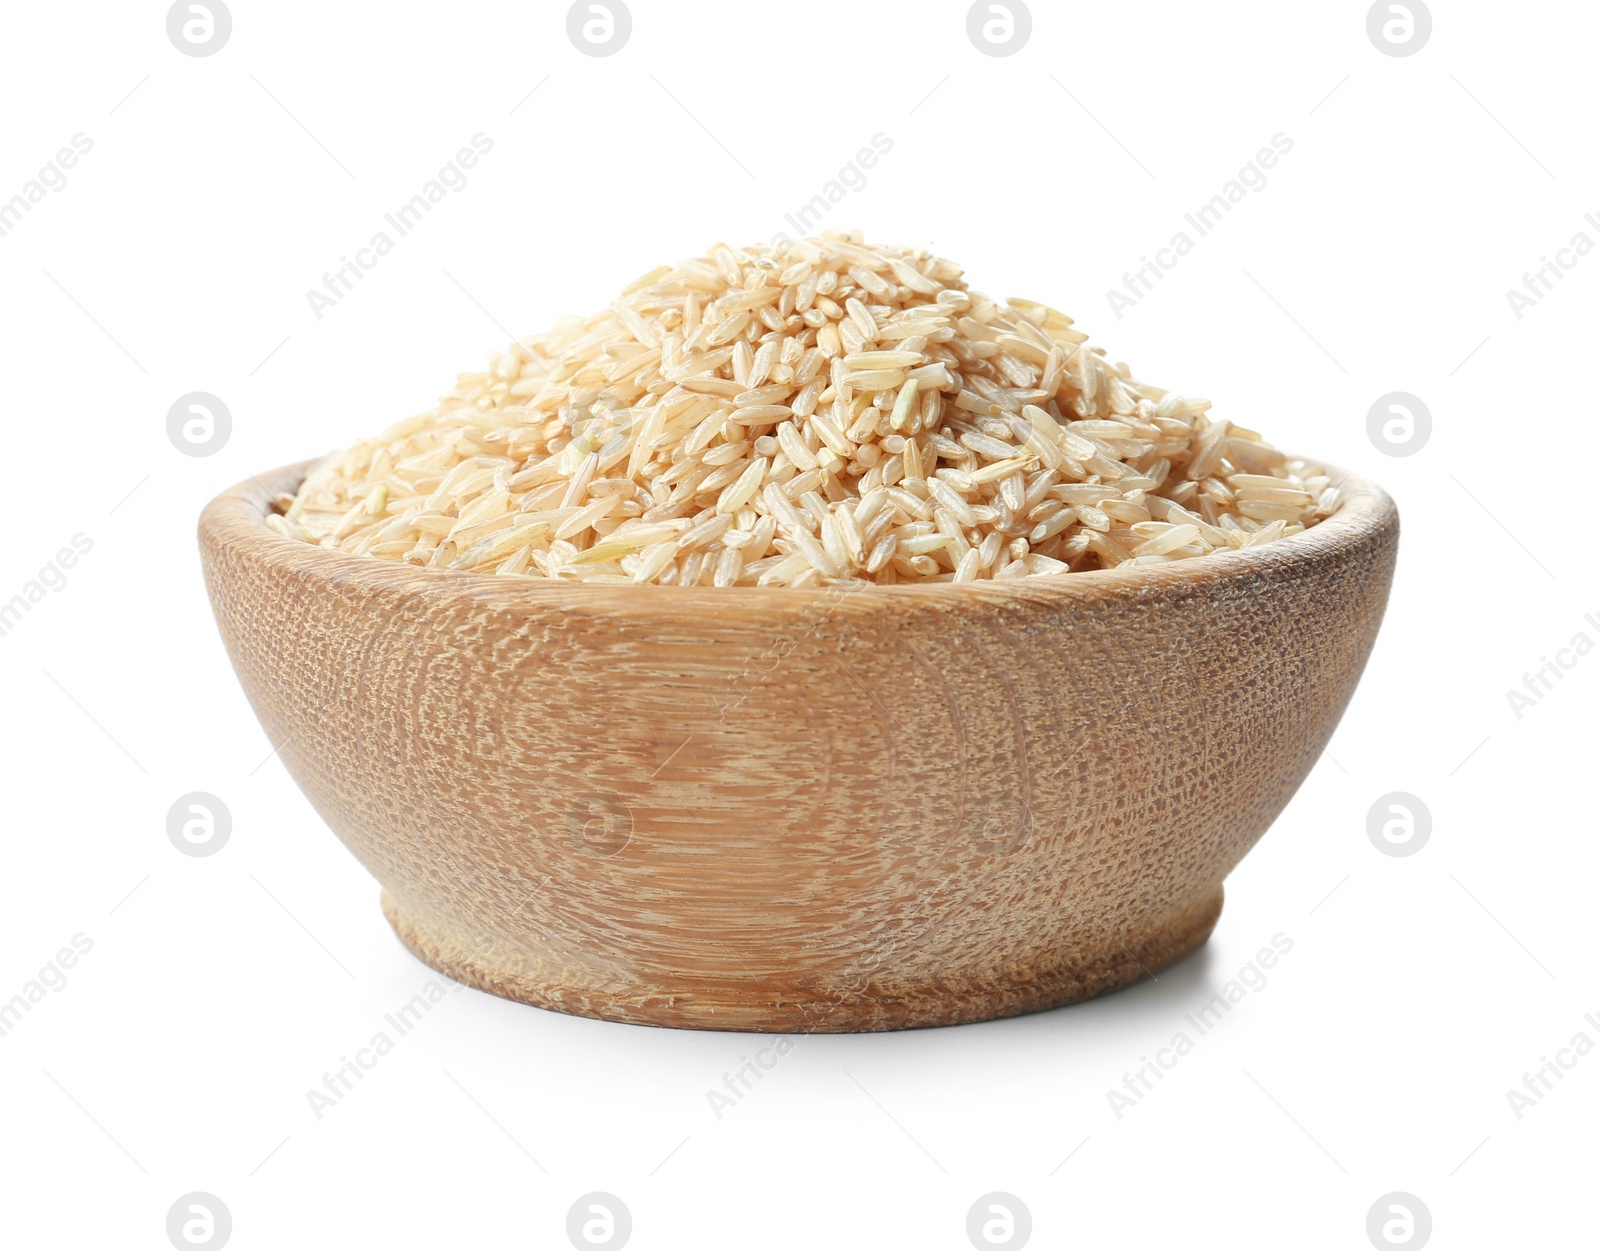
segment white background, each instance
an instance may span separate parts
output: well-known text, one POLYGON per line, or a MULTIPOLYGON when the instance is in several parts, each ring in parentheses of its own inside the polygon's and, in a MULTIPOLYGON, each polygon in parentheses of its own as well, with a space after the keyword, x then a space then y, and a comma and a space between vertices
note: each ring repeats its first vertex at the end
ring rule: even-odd
POLYGON ((0 1000, 20 991, 79 932, 94 948, 0 1042, 0 1218, 5 1246, 165 1248, 168 1207, 196 1189, 226 1202, 236 1247, 564 1247, 567 1208, 585 1191, 611 1191, 633 1212, 633 1247, 966 1247, 967 1208, 989 1190, 1016 1194, 1033 1213, 1033 1246, 1365 1248, 1368 1208, 1390 1190, 1424 1200, 1439 1248, 1592 1245, 1600 1051, 1517 1119, 1505 1094, 1581 1031, 1596 1042, 1594 712, 1600 655, 1587 656, 1519 720, 1505 694, 1581 631, 1600 644, 1592 465, 1600 452, 1592 374, 1600 255, 1588 256, 1519 321, 1505 296, 1600 210, 1592 73, 1600 16, 1590 5, 1435 3, 1431 40, 1408 58, 1376 51, 1361 3, 1035 4, 1027 47, 1001 59, 974 50, 961 3, 634 4, 632 39, 609 58, 579 55, 559 3, 362 6, 235 0, 230 42, 208 58, 175 51, 159 4, 7 5, 0 43, 0 200, 17 193, 79 131, 94 148, 0 242, 6 484, 0 601, 17 593, 79 532, 94 548, 0 643, 6 801, 0 1000), (772 235, 879 131, 894 147, 826 221, 958 259, 976 288, 1048 300, 1151 381, 1212 397, 1223 415, 1381 481, 1399 500, 1405 533, 1388 623, 1328 756, 1228 885, 1228 904, 1208 948, 1155 981, 1091 1004, 998 1023, 893 1035, 807 1038, 719 1121, 706 1096, 761 1040, 570 1019, 466 990, 453 994, 320 1121, 305 1097, 432 976, 389 933, 372 882, 310 810, 255 723, 213 629, 192 535, 203 502, 248 474, 325 452, 419 409, 508 338, 601 303, 656 262, 772 235), (320 321, 305 296, 479 131, 494 148, 449 198, 320 321), (1105 295, 1280 131, 1294 148, 1232 214, 1119 321, 1105 295), (1280 931, 1294 949, 1138 1106, 1117 1119, 1106 1094, 1280 931), (189 858, 167 841, 166 811, 188 791, 214 792, 233 813, 232 839, 216 856, 189 858), (215 456, 181 456, 165 434, 168 406, 197 389, 227 402, 234 433, 215 456), (1389 791, 1411 792, 1432 812, 1432 840, 1406 859, 1382 855, 1367 838, 1367 810, 1389 791), (1396 389, 1422 397, 1434 417, 1428 445, 1400 459, 1368 441, 1368 407, 1396 389))

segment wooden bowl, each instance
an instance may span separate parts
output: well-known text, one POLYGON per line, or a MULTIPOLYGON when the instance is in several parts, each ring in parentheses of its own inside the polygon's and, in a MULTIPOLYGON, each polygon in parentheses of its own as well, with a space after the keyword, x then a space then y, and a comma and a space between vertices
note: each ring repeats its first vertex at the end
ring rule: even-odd
POLYGON ((431 570, 329 552, 278 536, 262 523, 274 493, 297 489, 305 464, 235 486, 206 507, 198 529, 207 583, 224 643, 264 729, 310 802, 383 887, 382 908, 403 943, 434 969, 496 994, 568 1013, 663 1026, 784 1032, 882 1030, 998 1018, 1090 998, 1142 979, 1203 945, 1220 914, 1223 878, 1273 822, 1319 757, 1355 688, 1383 616, 1397 551, 1398 513, 1379 487, 1347 477, 1342 509, 1316 528, 1267 546, 1157 566, 1001 582, 839 590, 592 587, 431 570))

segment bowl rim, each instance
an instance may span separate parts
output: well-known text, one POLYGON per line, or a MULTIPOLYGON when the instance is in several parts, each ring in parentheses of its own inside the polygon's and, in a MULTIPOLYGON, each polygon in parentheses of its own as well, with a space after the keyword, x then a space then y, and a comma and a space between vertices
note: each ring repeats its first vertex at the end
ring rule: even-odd
POLYGON ((1218 583, 1261 584, 1307 566, 1342 562, 1399 527, 1398 511, 1390 495, 1374 482, 1319 459, 1303 458, 1323 467, 1341 493, 1341 505, 1332 515, 1301 532, 1255 548, 1234 549, 1167 563, 998 580, 880 586, 864 582, 808 587, 684 587, 650 584, 627 586, 516 578, 459 570, 425 568, 329 550, 280 535, 263 524, 278 494, 293 494, 320 457, 252 475, 214 497, 201 512, 198 529, 202 550, 224 547, 255 562, 305 578, 334 581, 367 591, 481 600, 500 608, 530 607, 602 608, 606 611, 712 610, 737 603, 743 613, 758 603, 790 611, 826 598, 847 598, 853 606, 925 604, 949 607, 962 604, 1133 596, 1215 588, 1218 583))

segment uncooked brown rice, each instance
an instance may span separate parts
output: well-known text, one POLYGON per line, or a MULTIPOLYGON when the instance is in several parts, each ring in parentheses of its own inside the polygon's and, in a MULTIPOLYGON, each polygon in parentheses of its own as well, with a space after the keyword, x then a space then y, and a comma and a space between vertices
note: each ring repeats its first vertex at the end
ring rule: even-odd
POLYGON ((1287 458, 1252 431, 1210 416, 1211 402, 1146 385, 1090 345, 1065 314, 1029 300, 995 301, 966 287, 959 266, 921 250, 865 245, 856 231, 769 247, 714 247, 706 256, 651 270, 604 310, 515 343, 484 372, 463 374, 437 407, 322 461, 267 523, 284 535, 345 552, 425 566, 522 577, 626 583, 801 586, 856 580, 885 584, 1023 577, 1165 562, 1269 542, 1312 525, 1338 507, 1338 492, 1321 469, 1287 458))

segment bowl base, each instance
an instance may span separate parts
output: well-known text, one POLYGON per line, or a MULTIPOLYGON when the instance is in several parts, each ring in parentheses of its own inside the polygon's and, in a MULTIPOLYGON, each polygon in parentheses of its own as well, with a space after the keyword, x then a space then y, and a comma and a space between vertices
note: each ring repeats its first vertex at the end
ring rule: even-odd
POLYGON ((464 943, 458 929, 433 925, 383 891, 383 912, 402 943, 421 961, 457 981, 505 998, 564 1013, 624 1023, 693 1029, 788 1034, 865 1032, 959 1024, 1021 1015, 1088 1000, 1142 981, 1197 950, 1210 936, 1222 909, 1223 889, 1220 882, 1196 900, 1174 912, 1148 932, 1112 941, 1111 949, 1084 959, 1070 955, 1054 969, 1016 972, 1010 979, 963 992, 939 985, 876 994, 870 985, 833 997, 774 996, 772 985, 726 986, 709 995, 699 989, 631 987, 624 994, 536 979, 485 961, 483 945, 464 943))

